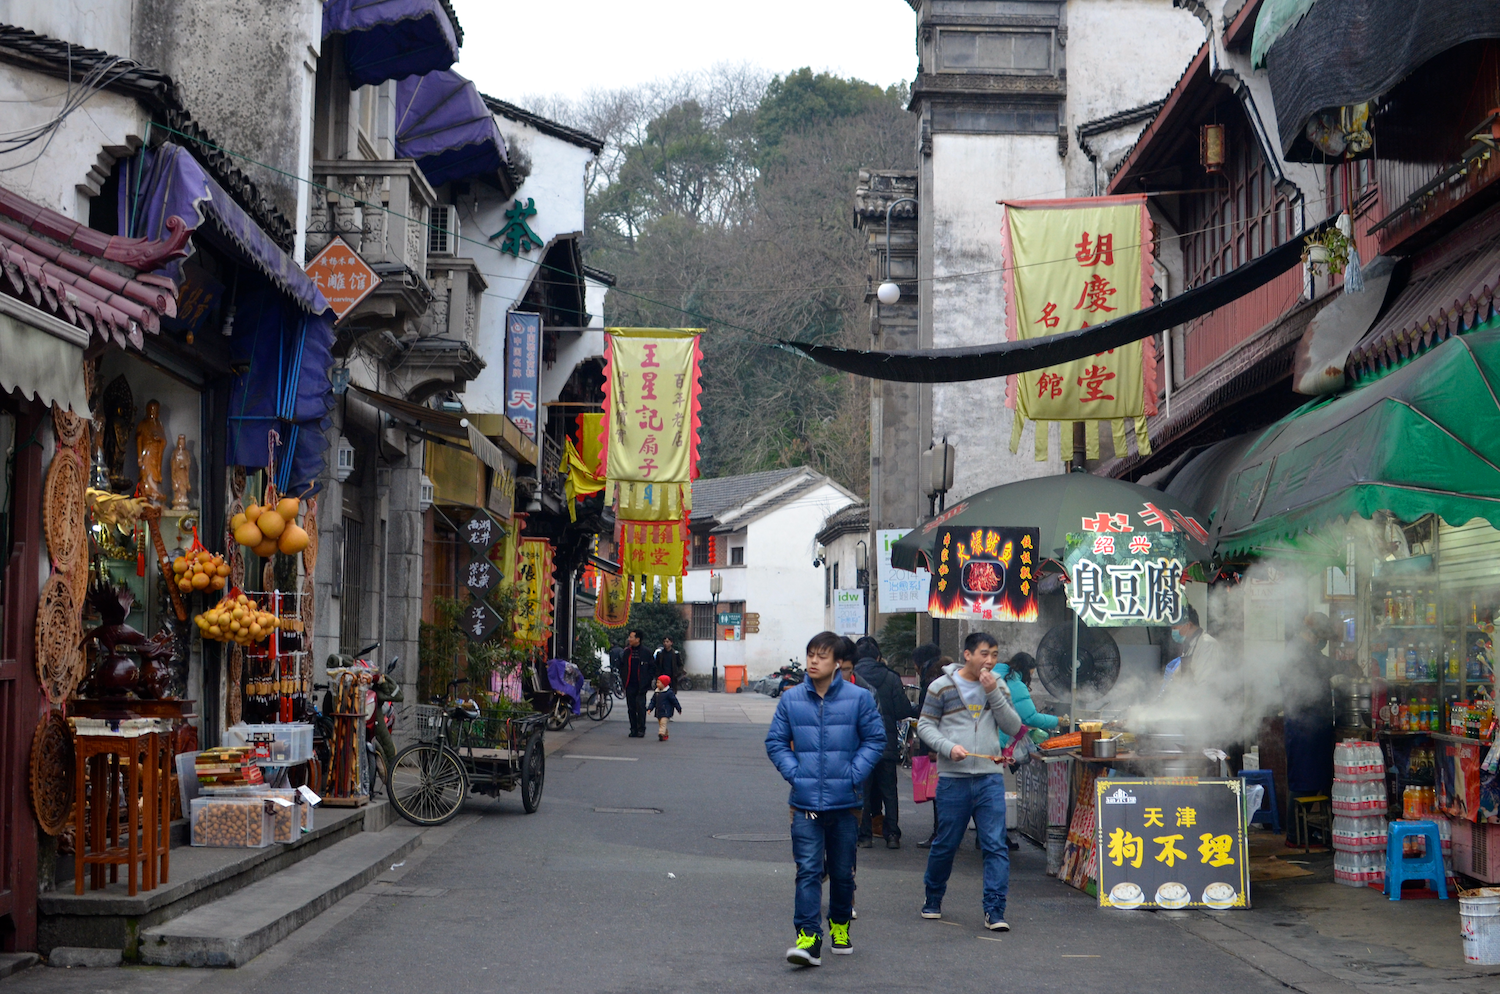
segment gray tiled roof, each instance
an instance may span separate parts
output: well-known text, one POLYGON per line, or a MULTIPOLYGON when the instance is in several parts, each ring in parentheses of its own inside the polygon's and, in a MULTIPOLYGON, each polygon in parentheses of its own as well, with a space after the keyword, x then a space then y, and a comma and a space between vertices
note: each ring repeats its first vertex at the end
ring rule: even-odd
MULTIPOLYGON (((736 476, 695 480, 692 485, 692 521, 701 522, 719 516, 800 475, 810 475, 813 483, 822 481, 823 476, 804 467, 791 467, 736 476)), ((794 492, 803 488, 792 488, 794 492)))
POLYGON ((867 532, 869 528, 869 505, 863 501, 847 506, 829 515, 816 537, 817 541, 824 544, 840 535, 867 532))

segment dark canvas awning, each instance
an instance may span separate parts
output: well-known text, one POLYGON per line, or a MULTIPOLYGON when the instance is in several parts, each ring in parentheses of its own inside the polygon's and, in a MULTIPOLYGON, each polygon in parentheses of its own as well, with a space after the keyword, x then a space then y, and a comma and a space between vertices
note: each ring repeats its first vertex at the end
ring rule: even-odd
POLYGON ((452 180, 497 173, 507 161, 504 143, 492 115, 472 82, 449 69, 403 79, 397 85, 396 120, 396 150, 399 157, 415 159, 432 186, 439 186, 452 180))
POLYGON ((1326 527, 1355 516, 1369 518, 1382 509, 1407 522, 1434 512, 1450 525, 1461 525, 1479 517, 1500 528, 1500 331, 1492 327, 1445 342, 1383 378, 1337 398, 1314 403, 1265 430, 1228 477, 1215 519, 1219 556, 1327 547, 1326 527))
POLYGON ((345 35, 343 48, 350 83, 353 88, 450 68, 458 60, 461 35, 440 0, 324 0, 322 34, 324 38, 337 34, 345 35))
POLYGON ((355 384, 350 385, 370 404, 389 415, 405 429, 421 437, 444 444, 466 443, 468 449, 488 467, 502 473, 515 467, 508 465, 500 449, 465 417, 445 411, 440 411, 400 398, 370 390, 355 384))
POLYGON ((867 377, 891 381, 941 383, 980 380, 1036 370, 1124 346, 1204 315, 1237 299, 1301 263, 1304 236, 1331 226, 1337 219, 1332 218, 1282 244, 1249 263, 1175 297, 1120 318, 1072 332, 1039 338, 960 348, 877 351, 863 351, 790 341, 781 342, 825 365, 867 377))

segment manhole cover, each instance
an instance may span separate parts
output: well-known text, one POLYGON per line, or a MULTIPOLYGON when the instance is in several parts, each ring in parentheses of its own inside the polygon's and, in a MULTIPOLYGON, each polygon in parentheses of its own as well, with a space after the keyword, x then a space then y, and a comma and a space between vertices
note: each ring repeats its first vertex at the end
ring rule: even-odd
POLYGON ((787 834, 759 833, 726 833, 712 835, 714 839, 726 841, 747 842, 775 842, 790 841, 791 836, 787 834))
POLYGON ((595 807, 594 812, 599 813, 646 814, 663 814, 662 809, 653 807, 595 807))

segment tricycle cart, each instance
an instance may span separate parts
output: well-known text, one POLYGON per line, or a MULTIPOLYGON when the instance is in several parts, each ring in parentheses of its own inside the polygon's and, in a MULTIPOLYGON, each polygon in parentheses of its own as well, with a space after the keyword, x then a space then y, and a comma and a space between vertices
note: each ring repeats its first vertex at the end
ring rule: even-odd
POLYGON ((539 808, 545 774, 544 733, 547 714, 496 709, 482 710, 473 701, 442 705, 417 705, 415 714, 419 740, 398 752, 387 777, 387 792, 394 809, 410 822, 427 827, 444 824, 458 813, 469 791, 496 796, 499 792, 520 789, 523 808, 529 815, 539 808))

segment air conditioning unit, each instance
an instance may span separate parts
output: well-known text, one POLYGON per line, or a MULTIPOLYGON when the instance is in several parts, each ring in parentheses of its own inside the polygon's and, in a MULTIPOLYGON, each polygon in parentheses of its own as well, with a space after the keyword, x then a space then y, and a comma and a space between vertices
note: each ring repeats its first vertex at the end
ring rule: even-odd
POLYGON ((430 225, 428 231, 428 254, 454 255, 458 254, 459 236, 459 220, 456 207, 452 205, 436 205, 429 209, 430 225))

